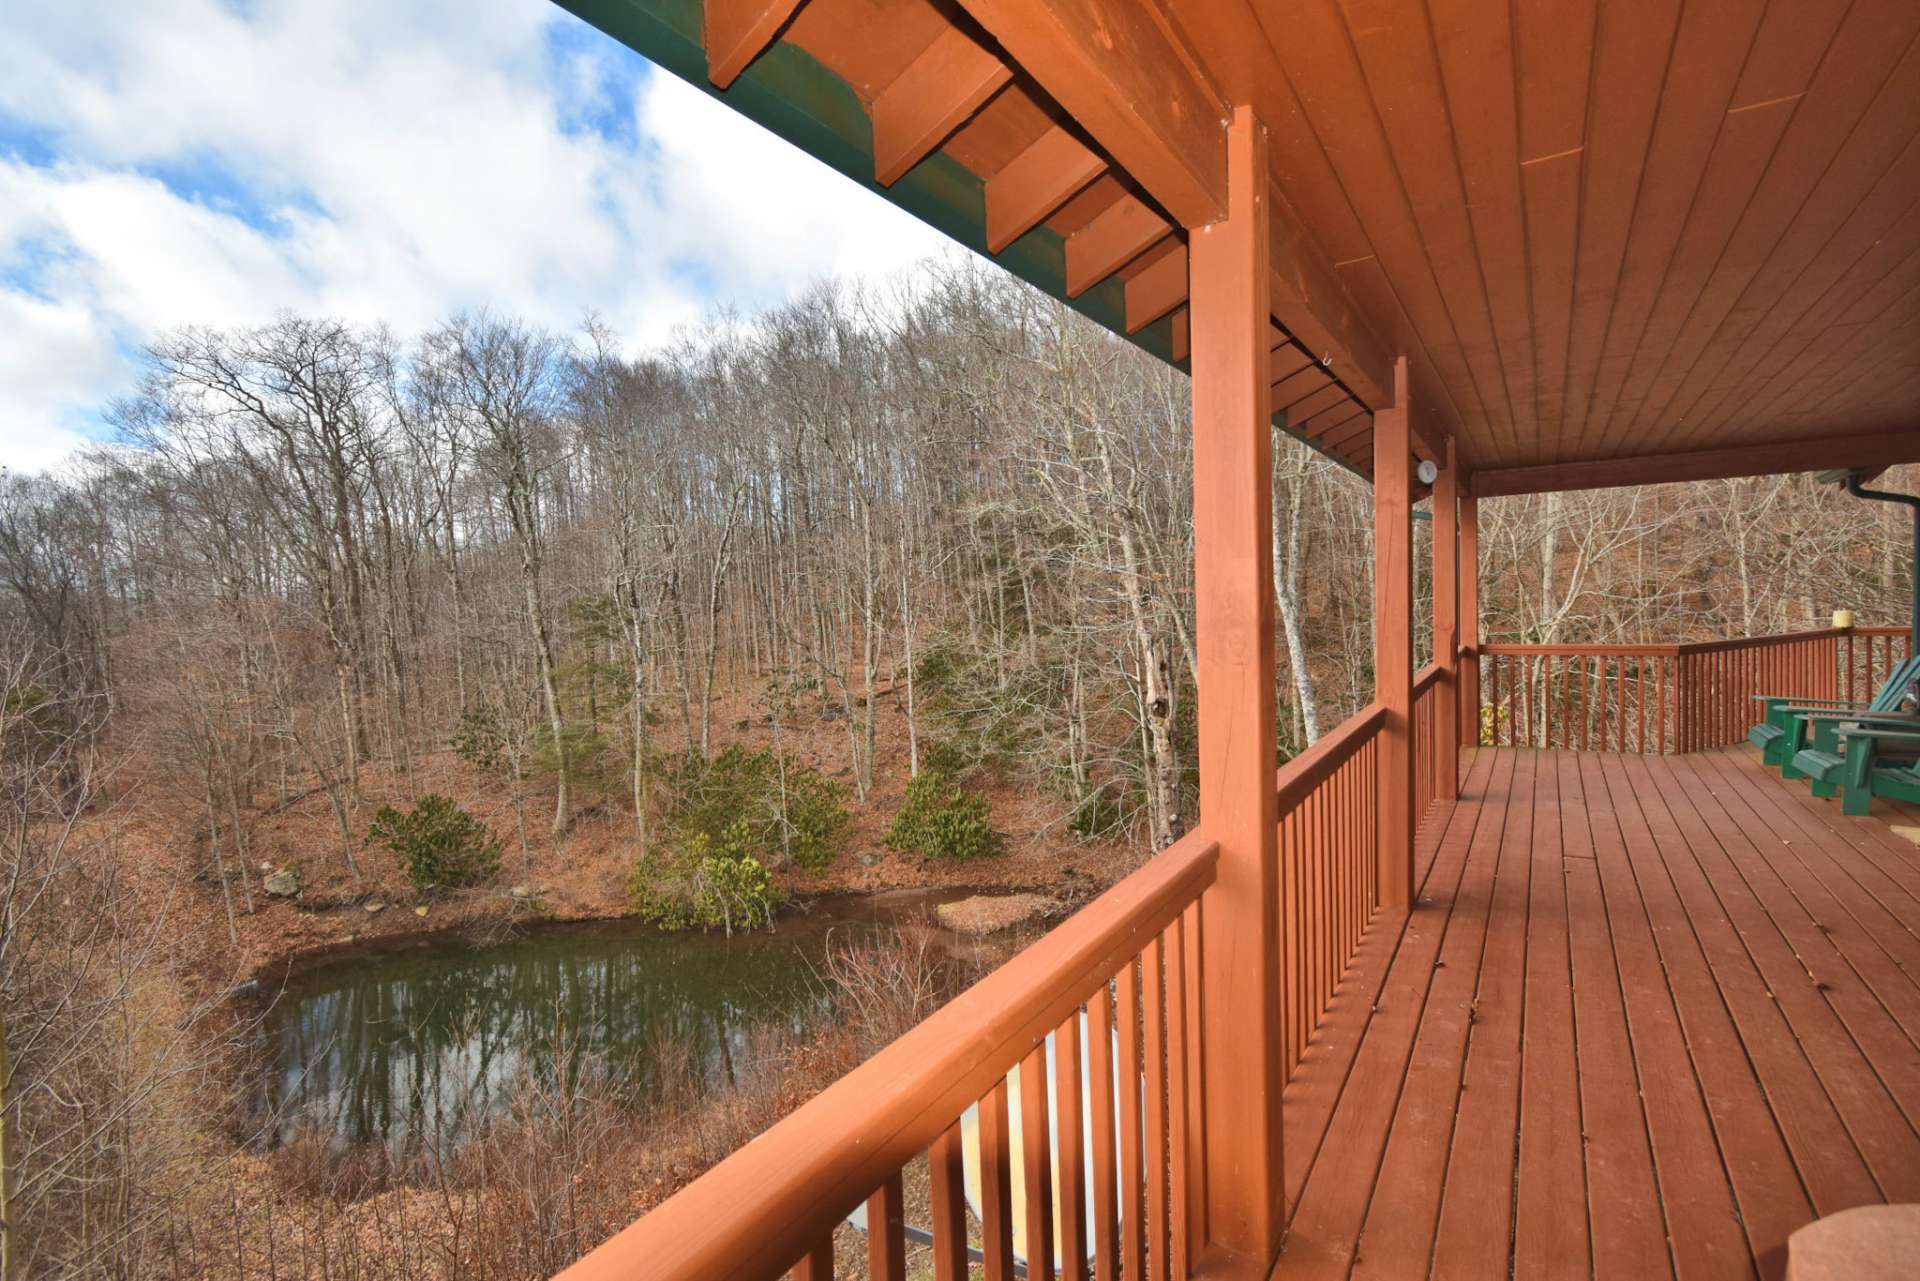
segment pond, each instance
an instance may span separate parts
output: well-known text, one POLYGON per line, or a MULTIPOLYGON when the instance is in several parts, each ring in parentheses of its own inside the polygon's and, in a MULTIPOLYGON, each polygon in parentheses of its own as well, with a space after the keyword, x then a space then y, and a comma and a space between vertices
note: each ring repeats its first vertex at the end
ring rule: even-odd
MULTIPOLYGON (((383 1141, 399 1147, 426 1138, 456 1141, 474 1119, 506 1108, 517 1082, 550 1073, 557 1044, 599 1058, 642 1097, 655 1081, 657 1048, 670 1042, 712 1084, 726 1084, 757 1028, 783 1023, 797 1032, 829 1015, 832 999, 819 967, 829 945, 930 916, 933 904, 965 895, 947 891, 822 900, 805 913, 781 918, 775 930, 738 935, 668 934, 630 922, 547 925, 494 945, 442 936, 371 948, 301 967, 274 993, 263 1023, 265 1070, 259 1093, 270 1143, 319 1127, 340 1143, 383 1141)), ((946 934, 949 945, 970 950, 976 946, 946 934)))

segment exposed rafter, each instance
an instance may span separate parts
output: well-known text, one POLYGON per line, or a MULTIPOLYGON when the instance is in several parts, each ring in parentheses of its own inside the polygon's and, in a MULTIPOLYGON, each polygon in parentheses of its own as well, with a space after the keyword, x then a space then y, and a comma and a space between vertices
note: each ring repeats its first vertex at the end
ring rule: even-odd
POLYGON ((1105 161, 1063 127, 1053 127, 985 182, 987 248, 997 254, 1029 231, 1104 172, 1105 161))
POLYGON ((889 85, 875 97, 872 109, 876 181, 890 186, 937 148, 990 98, 1013 78, 1010 67, 958 27, 949 27, 889 85))
POLYGON ((779 32, 799 8, 803 0, 704 0, 704 43, 707 51, 709 80, 724 90, 772 43, 779 32))

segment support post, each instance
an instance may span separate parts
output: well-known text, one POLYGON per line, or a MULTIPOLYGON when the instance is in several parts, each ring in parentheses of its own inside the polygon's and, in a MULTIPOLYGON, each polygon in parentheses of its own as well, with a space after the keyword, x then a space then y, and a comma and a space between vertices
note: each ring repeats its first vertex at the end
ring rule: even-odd
POLYGON ((1405 909, 1411 904, 1413 877, 1412 640, 1411 443, 1407 364, 1402 356, 1395 363, 1395 404, 1373 415, 1373 475, 1375 507, 1375 644, 1376 700, 1387 710, 1379 743, 1378 902, 1388 909, 1405 909))
POLYGON ((1194 506, 1200 827, 1220 848, 1217 880, 1202 899, 1206 1237, 1231 1272, 1264 1276, 1277 1250, 1283 1215, 1278 963, 1275 608, 1272 592, 1272 452, 1268 392, 1269 283, 1266 131, 1249 108, 1236 109, 1228 131, 1228 212, 1225 220, 1190 231, 1194 506))
POLYGON ((1458 798, 1459 709, 1461 702, 1460 664, 1458 652, 1459 626, 1459 550, 1457 532, 1457 448, 1451 436, 1445 444, 1441 467, 1432 491, 1432 607, 1434 656, 1442 671, 1437 689, 1433 732, 1435 798, 1450 801, 1458 798))
POLYGON ((1480 741, 1481 678, 1479 597, 1480 579, 1479 567, 1477 497, 1473 494, 1470 477, 1458 485, 1460 581, 1459 585, 1461 649, 1463 653, 1461 692, 1459 710, 1459 740, 1462 746, 1477 747, 1480 741))

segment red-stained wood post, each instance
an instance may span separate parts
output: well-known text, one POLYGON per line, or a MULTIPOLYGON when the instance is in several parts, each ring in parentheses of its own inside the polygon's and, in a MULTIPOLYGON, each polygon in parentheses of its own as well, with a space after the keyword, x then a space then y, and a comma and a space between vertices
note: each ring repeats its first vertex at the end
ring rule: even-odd
POLYGON ((1388 713, 1379 741, 1378 900, 1385 908, 1404 909, 1412 902, 1414 803, 1412 716, 1413 693, 1411 441, 1407 367, 1404 356, 1395 365, 1395 404, 1373 414, 1373 476, 1375 507, 1375 639, 1376 699, 1388 713))
POLYGON ((1443 671, 1435 692, 1433 739, 1436 799, 1452 801, 1458 797, 1458 724, 1461 695, 1459 645, 1459 551, 1457 531, 1457 452, 1454 440, 1449 436, 1432 493, 1432 605, 1434 658, 1443 671))
POLYGON ((1459 607, 1460 646, 1464 653, 1459 710, 1459 740, 1462 746, 1478 746, 1480 739, 1481 676, 1480 665, 1479 570, 1477 501, 1468 478, 1458 484, 1459 607))
POLYGON ((1249 108, 1236 109, 1228 132, 1228 211, 1225 220, 1190 230, 1194 505, 1200 830, 1220 847, 1217 881, 1203 898, 1202 1005, 1207 1241, 1252 1275, 1264 1275, 1277 1249, 1283 1218, 1278 952, 1275 611, 1272 593, 1271 492, 1272 457, 1269 397, 1269 225, 1266 130, 1249 108))

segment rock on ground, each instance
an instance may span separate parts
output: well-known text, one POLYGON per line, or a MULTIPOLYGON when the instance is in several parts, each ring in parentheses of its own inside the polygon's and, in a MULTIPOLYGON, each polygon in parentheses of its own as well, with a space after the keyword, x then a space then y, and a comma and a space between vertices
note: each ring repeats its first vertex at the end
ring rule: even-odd
POLYGON ((1058 909, 1055 899, 1040 894, 1017 893, 1006 895, 977 895, 961 900, 939 904, 934 911, 938 921, 946 928, 965 935, 982 936, 1041 918, 1058 909))

